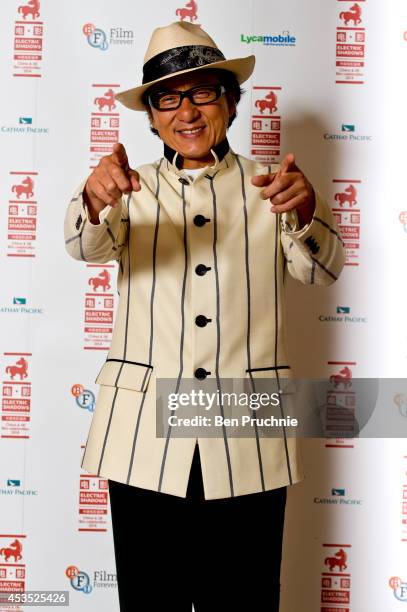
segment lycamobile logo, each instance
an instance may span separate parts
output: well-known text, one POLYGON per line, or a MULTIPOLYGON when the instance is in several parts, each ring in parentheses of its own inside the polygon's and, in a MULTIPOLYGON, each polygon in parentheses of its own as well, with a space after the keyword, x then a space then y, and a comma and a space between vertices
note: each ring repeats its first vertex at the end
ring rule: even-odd
POLYGON ((255 43, 261 43, 265 45, 274 46, 295 46, 296 42, 296 37, 290 35, 289 31, 283 31, 283 33, 276 35, 249 35, 241 34, 241 41, 248 44, 255 43))

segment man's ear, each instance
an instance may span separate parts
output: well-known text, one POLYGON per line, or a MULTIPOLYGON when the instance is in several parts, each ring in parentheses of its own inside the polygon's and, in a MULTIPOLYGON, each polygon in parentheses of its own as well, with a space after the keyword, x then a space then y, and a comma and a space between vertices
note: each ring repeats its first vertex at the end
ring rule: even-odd
POLYGON ((151 127, 154 128, 154 121, 152 113, 150 107, 147 107, 147 113, 150 124, 151 127))

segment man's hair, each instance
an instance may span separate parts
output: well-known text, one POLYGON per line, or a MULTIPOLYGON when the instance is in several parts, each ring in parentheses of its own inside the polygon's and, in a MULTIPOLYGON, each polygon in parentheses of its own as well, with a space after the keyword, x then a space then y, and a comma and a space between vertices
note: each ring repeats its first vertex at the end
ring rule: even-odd
MULTIPOLYGON (((243 93, 245 93, 245 90, 241 88, 235 75, 230 71, 223 69, 208 68, 205 72, 210 71, 218 78, 220 83, 225 87, 227 93, 231 93, 234 99, 235 105, 237 106, 243 93)), ((149 106, 148 96, 161 84, 155 84, 144 92, 142 96, 142 101, 145 105, 148 110, 149 106)), ((229 117, 228 128, 231 126, 236 116, 236 111, 229 117)), ((159 136, 158 131, 150 125, 150 129, 153 134, 159 136)))

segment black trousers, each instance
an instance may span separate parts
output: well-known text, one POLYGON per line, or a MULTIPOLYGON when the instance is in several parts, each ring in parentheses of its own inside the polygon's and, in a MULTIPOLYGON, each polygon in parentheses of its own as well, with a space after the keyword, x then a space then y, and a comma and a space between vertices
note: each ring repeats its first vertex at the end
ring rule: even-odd
POLYGON ((228 612, 240 610, 247 612, 278 612, 280 595, 280 571, 287 486, 269 491, 229 498, 204 500, 199 451, 196 445, 186 498, 156 492, 109 480, 110 501, 120 612, 149 612, 162 611, 191 612, 193 603, 196 612, 228 612))

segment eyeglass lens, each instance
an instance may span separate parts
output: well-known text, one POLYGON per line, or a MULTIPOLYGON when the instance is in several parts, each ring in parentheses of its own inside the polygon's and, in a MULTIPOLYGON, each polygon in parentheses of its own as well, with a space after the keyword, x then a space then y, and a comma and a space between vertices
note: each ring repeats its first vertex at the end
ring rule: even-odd
POLYGON ((183 92, 174 90, 173 92, 159 92, 151 96, 151 99, 155 107, 163 110, 177 108, 181 103, 183 98, 187 97, 195 104, 205 104, 215 101, 220 95, 221 86, 218 83, 213 85, 210 85, 195 87, 183 92))

